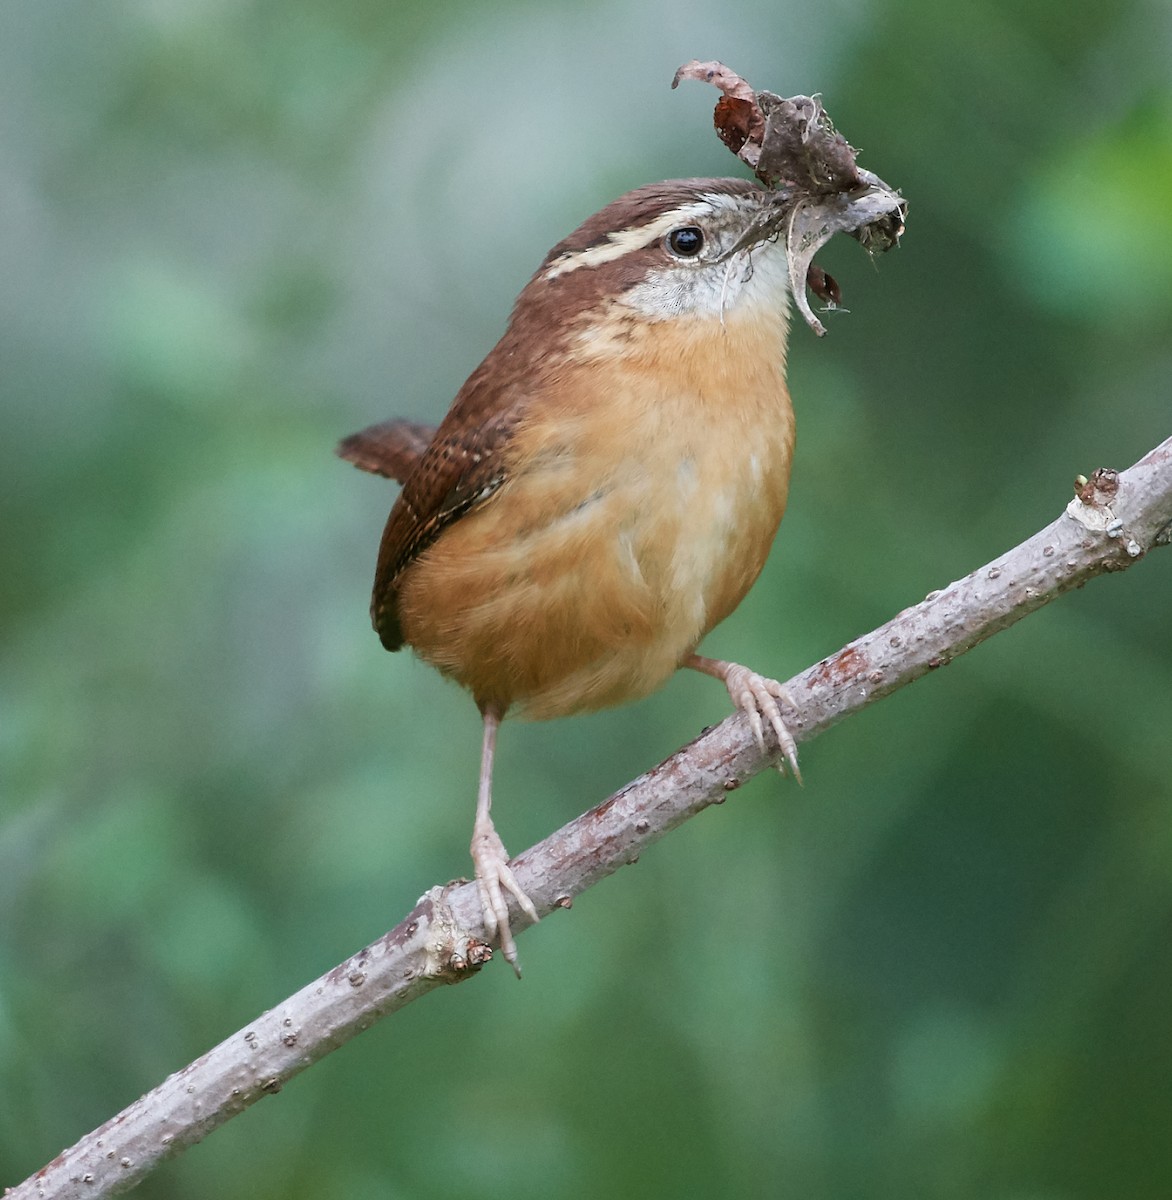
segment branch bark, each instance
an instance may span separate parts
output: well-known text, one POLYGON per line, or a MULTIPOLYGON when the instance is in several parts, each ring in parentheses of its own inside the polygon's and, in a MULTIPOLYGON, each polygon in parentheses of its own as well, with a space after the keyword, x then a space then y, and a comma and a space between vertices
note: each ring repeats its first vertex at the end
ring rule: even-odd
MULTIPOLYGON (((172 1076, 5 1194, 8 1200, 96 1199, 129 1190, 165 1159, 180 1152, 378 1020, 441 984, 467 980, 490 958, 475 885, 465 883, 431 888, 398 926, 172 1076)), ((1172 538, 1172 437, 1125 472, 1097 471, 1056 521, 994 561, 935 593, 786 683, 795 708, 786 720, 797 742, 809 740, 848 715, 914 681, 1059 596, 1100 574, 1126 569, 1172 538)), ((776 748, 762 756, 742 715, 732 716, 626 787, 524 853, 513 864, 518 880, 543 916, 571 905, 572 898, 635 858, 649 845, 771 764, 776 748)), ((528 919, 514 910, 514 930, 523 929, 528 919)))

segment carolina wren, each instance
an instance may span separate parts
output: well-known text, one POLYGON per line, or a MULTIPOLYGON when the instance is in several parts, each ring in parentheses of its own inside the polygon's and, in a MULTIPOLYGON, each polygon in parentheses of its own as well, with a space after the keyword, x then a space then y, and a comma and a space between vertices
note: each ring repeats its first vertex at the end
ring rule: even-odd
POLYGON ((682 666, 722 679, 763 748, 766 721, 797 776, 796 750, 780 714, 781 685, 740 666, 694 653, 703 636, 735 609, 761 571, 785 507, 794 441, 794 419, 785 377, 789 297, 786 251, 779 237, 790 211, 787 196, 737 179, 689 179, 646 185, 612 202, 553 248, 519 296, 503 338, 467 380, 437 430, 395 420, 355 434, 339 445, 341 456, 404 485, 383 532, 372 599, 373 624, 388 651, 406 646, 471 692, 483 716, 483 753, 471 851, 487 925, 516 969, 507 895, 535 922, 539 914, 514 877, 490 816, 492 763, 498 727, 507 712, 545 720, 645 697, 682 666))

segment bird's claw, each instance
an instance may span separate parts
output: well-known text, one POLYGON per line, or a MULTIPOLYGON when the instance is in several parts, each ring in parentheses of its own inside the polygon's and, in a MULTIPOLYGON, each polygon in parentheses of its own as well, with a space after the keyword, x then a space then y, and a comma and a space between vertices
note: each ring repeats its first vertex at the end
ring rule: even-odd
MULTIPOLYGON (((755 739, 760 749, 765 752, 763 716, 769 722, 783 756, 797 782, 801 784, 801 774, 798 766, 796 744, 782 717, 778 699, 794 707, 792 699, 782 684, 738 664, 728 663, 722 677, 734 706, 747 715, 755 739)), ((784 773, 784 764, 778 761, 777 768, 784 773)))
POLYGON ((516 948, 509 922, 509 911, 505 893, 510 894, 533 923, 539 920, 537 910, 518 882, 509 864, 507 851, 490 821, 486 827, 476 827, 472 841, 471 851, 486 929, 490 938, 498 934, 502 954, 520 978, 516 948))

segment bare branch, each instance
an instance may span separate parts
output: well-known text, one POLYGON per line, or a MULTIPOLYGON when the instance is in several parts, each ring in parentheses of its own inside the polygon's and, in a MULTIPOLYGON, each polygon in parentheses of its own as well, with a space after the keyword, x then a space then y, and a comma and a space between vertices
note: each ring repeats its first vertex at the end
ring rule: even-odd
MULTIPOLYGON (((11 1200, 105 1197, 131 1188, 164 1160, 192 1144, 379 1019, 440 984, 469 979, 489 957, 475 885, 463 883, 430 889, 400 925, 177 1073, 5 1195, 11 1200)), ((1169 438, 1126 472, 1097 471, 1057 520, 1003 556, 935 593, 786 684, 797 710, 786 720, 797 741, 810 740, 835 722, 943 665, 989 636, 1096 575, 1126 568, 1172 538, 1172 445, 1169 438)), ((772 761, 759 753, 743 716, 735 715, 514 861, 518 880, 544 916, 637 856, 645 847, 708 806, 717 803, 772 761)), ((526 923, 522 913, 514 912, 514 929, 526 923)))

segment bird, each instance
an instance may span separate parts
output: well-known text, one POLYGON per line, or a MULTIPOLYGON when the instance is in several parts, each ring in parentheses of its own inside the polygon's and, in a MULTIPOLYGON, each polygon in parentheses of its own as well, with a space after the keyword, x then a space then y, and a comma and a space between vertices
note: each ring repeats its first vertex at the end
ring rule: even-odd
POLYGON ((471 693, 483 720, 482 753, 471 852, 487 933, 519 976, 509 899, 533 923, 539 912, 516 879, 492 819, 492 775, 498 730, 507 713, 542 721, 625 703, 655 692, 678 668, 691 668, 721 680, 764 752, 766 727, 800 782, 795 745, 780 708, 790 700, 780 683, 741 665, 697 654, 701 639, 737 607, 762 570, 786 506, 796 432, 786 373, 791 286, 784 232, 793 205, 788 193, 735 178, 690 178, 642 185, 606 205, 551 249, 518 297, 502 338, 463 384, 438 428, 398 419, 375 424, 342 440, 336 452, 357 466, 402 484, 381 536, 371 602, 371 621, 387 651, 406 647, 471 693))

